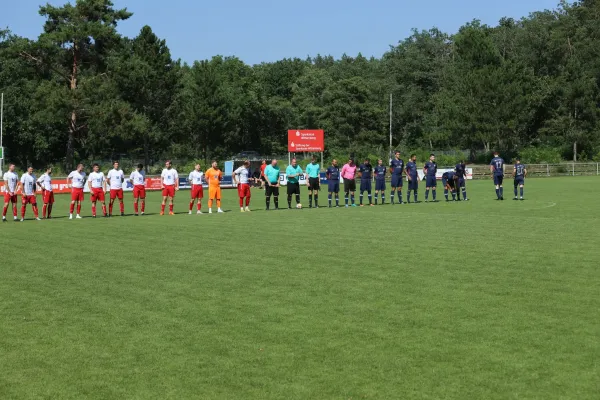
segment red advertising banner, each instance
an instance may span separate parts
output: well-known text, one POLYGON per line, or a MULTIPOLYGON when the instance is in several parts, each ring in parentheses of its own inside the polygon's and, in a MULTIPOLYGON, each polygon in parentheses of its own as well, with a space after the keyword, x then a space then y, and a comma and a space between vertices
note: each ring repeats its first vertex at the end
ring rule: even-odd
POLYGON ((324 130, 288 130, 288 152, 320 152, 324 151, 324 130))
MULTIPOLYGON (((68 187, 67 180, 65 179, 53 179, 52 182, 53 191, 56 193, 70 193, 71 191, 72 190, 68 187)), ((4 188, 4 182, 0 182, 0 193, 4 193, 5 189, 4 188)), ((41 191, 38 186, 35 190, 39 193, 41 193, 41 191)), ((20 190, 18 193, 20 194, 20 190)))

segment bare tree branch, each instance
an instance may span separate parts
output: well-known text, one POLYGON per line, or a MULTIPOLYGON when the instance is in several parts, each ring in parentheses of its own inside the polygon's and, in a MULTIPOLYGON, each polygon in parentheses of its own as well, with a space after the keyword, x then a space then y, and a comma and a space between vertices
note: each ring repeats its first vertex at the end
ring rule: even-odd
MULTIPOLYGON (((20 54, 21 56, 30 60, 34 62, 39 65, 43 65, 44 64, 42 60, 40 58, 36 57, 29 53, 21 50, 20 54)), ((52 66, 49 66, 51 70, 55 72, 56 73, 68 83, 70 83, 70 79, 68 75, 61 71, 59 69, 52 66)))

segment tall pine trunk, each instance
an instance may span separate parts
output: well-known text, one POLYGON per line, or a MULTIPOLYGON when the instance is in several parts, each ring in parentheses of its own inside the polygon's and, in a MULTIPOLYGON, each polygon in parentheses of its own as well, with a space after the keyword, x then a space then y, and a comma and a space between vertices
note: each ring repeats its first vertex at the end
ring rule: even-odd
MULTIPOLYGON (((67 170, 72 170, 74 167, 74 140, 77 129, 77 113, 75 108, 75 104, 73 104, 73 108, 70 119, 68 133, 66 149, 66 158, 65 162, 67 170)), ((77 88, 77 46, 76 42, 73 46, 73 62, 72 69, 69 82, 70 84, 70 89, 72 92, 72 97, 75 98, 75 92, 74 92, 77 88)))
POLYGON ((145 135, 144 136, 144 165, 146 173, 148 173, 148 166, 150 161, 149 158, 149 138, 147 134, 145 135))

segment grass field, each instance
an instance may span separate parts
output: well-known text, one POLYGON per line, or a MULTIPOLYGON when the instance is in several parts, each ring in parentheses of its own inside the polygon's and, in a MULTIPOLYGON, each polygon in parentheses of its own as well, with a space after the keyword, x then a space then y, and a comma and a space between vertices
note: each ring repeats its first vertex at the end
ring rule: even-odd
MULTIPOLYGON (((224 215, 187 216, 187 192, 178 192, 175 216, 159 216, 159 196, 151 193, 146 217, 68 220, 68 197, 58 195, 53 220, 0 224, 0 398, 91 399, 186 399, 599 399, 600 386, 600 178, 528 179, 524 202, 496 201, 491 181, 469 182, 469 202, 386 206, 351 209, 294 210, 265 213, 263 192, 253 191, 253 213, 239 213, 235 191, 225 191, 224 215)), ((131 194, 126 195, 126 212, 132 212, 131 194)), ((84 216, 90 216, 90 204, 86 199, 84 216)), ((507 187, 506 198, 512 198, 512 187, 507 187)))

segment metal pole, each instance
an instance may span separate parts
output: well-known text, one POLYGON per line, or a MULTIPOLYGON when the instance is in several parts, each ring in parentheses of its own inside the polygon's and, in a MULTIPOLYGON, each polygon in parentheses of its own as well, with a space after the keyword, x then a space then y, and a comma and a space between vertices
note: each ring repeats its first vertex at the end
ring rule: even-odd
MULTIPOLYGON (((2 93, 0 97, 0 149, 3 145, 3 102, 4 94, 2 93)), ((3 171, 3 166, 4 150, 2 156, 0 159, 0 171, 3 171)))
POLYGON ((550 175, 549 168, 549 164, 547 164, 547 174, 548 178, 550 175))
POLYGON ((572 172, 572 176, 575 176, 575 163, 573 162, 572 172))
POLYGON ((392 121, 393 113, 392 109, 393 103, 393 95, 391 92, 390 95, 389 116, 389 156, 391 160, 392 154, 392 121))

